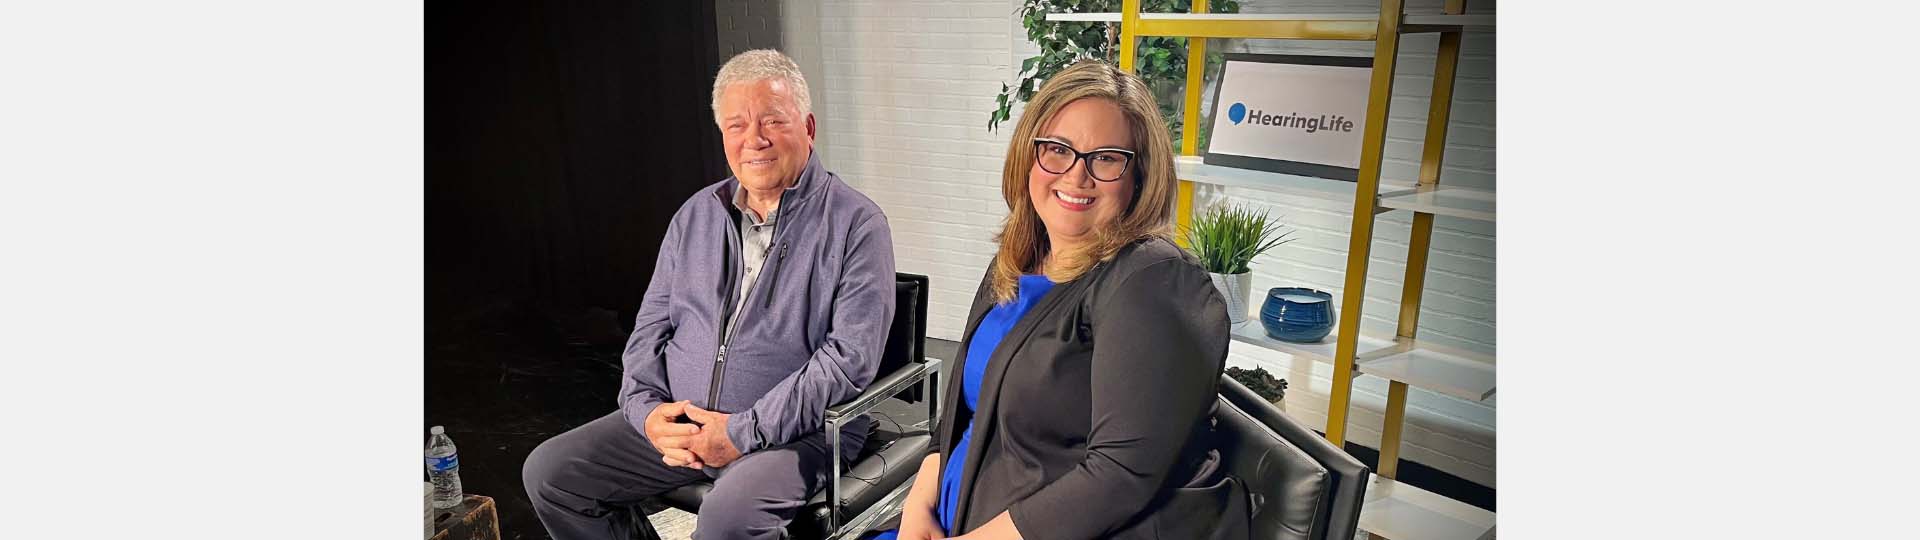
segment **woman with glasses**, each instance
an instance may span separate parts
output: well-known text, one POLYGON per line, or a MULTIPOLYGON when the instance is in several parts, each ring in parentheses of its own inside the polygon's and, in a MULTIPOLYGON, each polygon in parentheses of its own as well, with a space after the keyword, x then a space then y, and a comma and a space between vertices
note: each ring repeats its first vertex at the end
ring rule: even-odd
POLYGON ((1003 194, 1011 212, 997 238, 1000 248, 975 297, 961 345, 962 361, 951 363, 947 396, 932 454, 923 461, 903 509, 899 530, 880 537, 916 540, 949 536, 986 539, 1245 538, 1245 490, 1221 472, 1209 436, 1208 416, 1229 345, 1226 305, 1203 271, 1170 240, 1177 182, 1169 133, 1146 86, 1136 76, 1099 61, 1083 61, 1056 74, 1032 97, 1014 132, 1003 170, 1003 194))

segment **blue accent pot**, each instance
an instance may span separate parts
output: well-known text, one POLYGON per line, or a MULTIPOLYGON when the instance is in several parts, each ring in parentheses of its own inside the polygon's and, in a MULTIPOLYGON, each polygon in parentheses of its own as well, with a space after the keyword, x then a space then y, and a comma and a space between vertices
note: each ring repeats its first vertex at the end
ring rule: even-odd
POLYGON ((1313 343, 1324 339, 1331 331, 1335 323, 1335 313, 1332 294, 1314 289, 1299 287, 1277 287, 1269 290, 1260 312, 1260 320, 1268 336, 1278 340, 1299 343, 1313 343))

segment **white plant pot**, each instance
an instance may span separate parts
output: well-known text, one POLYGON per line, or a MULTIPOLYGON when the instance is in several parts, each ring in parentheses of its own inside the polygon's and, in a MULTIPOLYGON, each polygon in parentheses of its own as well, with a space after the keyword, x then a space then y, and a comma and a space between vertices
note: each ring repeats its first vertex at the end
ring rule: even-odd
POLYGON ((1231 324, 1237 325, 1248 321, 1248 302, 1251 291, 1251 272, 1236 274, 1227 274, 1209 273, 1212 283, 1220 292, 1227 304, 1231 324))

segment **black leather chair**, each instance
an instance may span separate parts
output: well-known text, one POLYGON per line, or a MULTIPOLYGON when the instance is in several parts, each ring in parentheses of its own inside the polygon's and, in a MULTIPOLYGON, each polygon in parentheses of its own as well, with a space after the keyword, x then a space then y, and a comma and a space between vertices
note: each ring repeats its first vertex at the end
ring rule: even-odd
MULTIPOLYGON (((879 409, 897 418, 909 403, 925 401, 928 413, 925 424, 903 426, 891 421, 875 421, 873 430, 849 470, 840 471, 840 445, 832 445, 834 455, 830 486, 813 497, 788 527, 789 536, 798 539, 830 539, 853 538, 897 514, 922 460, 927 456, 938 415, 940 359, 926 359, 924 351, 929 285, 927 276, 902 273, 896 275, 896 309, 876 378, 857 398, 824 411, 829 440, 837 440, 840 430, 856 418, 879 409)), ((670 491, 659 498, 669 506, 696 514, 705 494, 713 488, 711 482, 699 482, 670 491)), ((643 518, 634 527, 644 539, 658 538, 643 518)))
POLYGON ((1354 539, 1360 511, 1371 472, 1368 467, 1317 433, 1286 416, 1282 411, 1230 377, 1222 377, 1215 410, 1216 432, 1222 439, 1220 447, 1226 471, 1239 479, 1248 487, 1252 517, 1252 538, 1298 540, 1354 539))

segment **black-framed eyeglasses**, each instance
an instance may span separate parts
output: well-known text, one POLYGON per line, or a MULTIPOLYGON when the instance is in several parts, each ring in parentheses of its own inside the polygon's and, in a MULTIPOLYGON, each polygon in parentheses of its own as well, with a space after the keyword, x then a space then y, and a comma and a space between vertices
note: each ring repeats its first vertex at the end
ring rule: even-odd
POLYGON ((1065 174, 1082 161, 1086 162, 1089 175, 1096 180, 1107 182, 1117 181, 1126 171, 1135 153, 1129 150, 1113 148, 1101 148, 1086 152, 1080 152, 1064 142, 1049 138, 1034 138, 1036 161, 1043 170, 1053 174, 1065 174))

